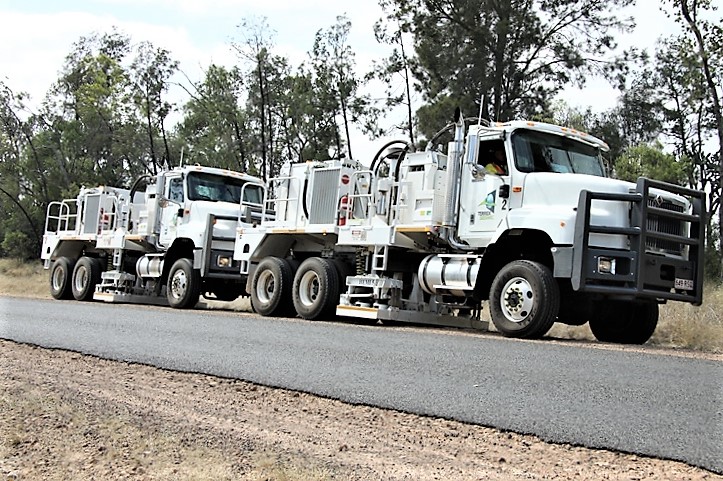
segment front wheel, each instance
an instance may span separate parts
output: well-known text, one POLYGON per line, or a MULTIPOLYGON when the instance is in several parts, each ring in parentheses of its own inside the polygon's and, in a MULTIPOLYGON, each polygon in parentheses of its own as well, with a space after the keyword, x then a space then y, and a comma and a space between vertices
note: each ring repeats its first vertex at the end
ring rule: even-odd
POLYGON ((606 301, 597 305, 590 319, 589 324, 591 330, 596 339, 602 342, 625 344, 644 344, 652 335, 657 325, 659 314, 658 304, 650 301, 642 302, 606 301))
POLYGON ((551 328, 558 314, 560 302, 559 288, 549 268, 542 264, 536 262, 524 260, 518 260, 510 263, 503 267, 492 282, 489 299, 490 315, 495 326, 505 337, 522 338, 540 338, 551 328))
POLYGON ((317 257, 313 257, 304 261, 299 267, 294 279, 293 288, 293 303, 297 312, 302 318, 313 320, 324 316, 333 314, 339 299, 339 275, 333 262, 327 259, 317 257))
POLYGON ((167 284, 167 298, 170 306, 178 309, 191 308, 196 305, 200 297, 201 280, 199 271, 194 269, 190 259, 182 258, 174 262, 169 272, 167 284))

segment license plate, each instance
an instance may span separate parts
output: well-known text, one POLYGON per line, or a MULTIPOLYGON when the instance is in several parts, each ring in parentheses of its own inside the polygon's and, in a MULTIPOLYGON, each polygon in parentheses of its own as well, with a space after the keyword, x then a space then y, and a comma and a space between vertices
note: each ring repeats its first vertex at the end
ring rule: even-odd
POLYGON ((675 278, 674 285, 675 289, 688 290, 693 290, 694 288, 694 284, 693 280, 677 278, 675 278))

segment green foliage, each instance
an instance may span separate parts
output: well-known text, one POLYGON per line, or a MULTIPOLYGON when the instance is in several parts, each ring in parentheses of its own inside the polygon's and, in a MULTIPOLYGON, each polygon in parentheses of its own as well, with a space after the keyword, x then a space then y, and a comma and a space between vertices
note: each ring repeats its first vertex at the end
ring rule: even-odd
POLYGON ((675 156, 664 152, 662 144, 657 142, 652 144, 642 144, 627 148, 615 163, 615 173, 618 178, 634 182, 642 176, 684 186, 686 179, 686 169, 683 161, 676 161, 675 156))
POLYGON ((37 252, 32 252, 29 248, 32 244, 27 235, 21 232, 16 232, 10 231, 5 234, 1 244, 2 250, 2 255, 5 257, 20 259, 29 259, 37 256, 37 252))
MULTIPOLYGON (((629 4, 631 0, 616 0, 612 2, 555 0, 519 0, 503 2, 468 0, 452 0, 444 2, 431 2, 424 0, 382 0, 381 4, 387 11, 392 22, 397 22, 414 36, 417 58, 414 73, 428 104, 432 105, 454 99, 467 115, 475 115, 481 110, 483 117, 495 120, 508 120, 523 116, 528 118, 547 110, 550 101, 558 91, 573 82, 582 84, 589 72, 601 72, 611 76, 624 70, 624 62, 609 57, 616 46, 612 36, 613 31, 630 29, 630 21, 617 19, 615 11, 629 4)), ((448 113, 431 124, 423 122, 420 115, 420 129, 428 138, 452 113, 448 113)))
MULTIPOLYGON (((315 82, 321 97, 325 100, 330 108, 330 112, 339 118, 346 140, 346 153, 352 158, 351 139, 350 135, 351 123, 359 124, 365 131, 373 131, 378 112, 368 98, 360 95, 359 90, 361 83, 354 73, 355 64, 353 51, 348 43, 348 38, 352 23, 345 17, 339 16, 336 24, 326 30, 319 30, 316 35, 313 47, 310 55, 315 77, 315 82)), ((337 155, 341 155, 343 151, 342 144, 337 142, 337 155)))
POLYGON ((404 28, 399 22, 395 22, 396 28, 389 32, 389 26, 380 19, 374 26, 375 37, 379 43, 393 45, 393 50, 389 56, 378 61, 373 61, 373 69, 365 77, 367 81, 374 79, 381 81, 385 87, 385 97, 384 102, 386 107, 394 108, 401 105, 406 109, 407 117, 405 125, 399 125, 394 128, 405 130, 409 137, 410 144, 415 145, 415 124, 412 111, 412 71, 416 61, 408 56, 404 35, 404 28), (403 88, 399 88, 399 82, 402 83, 403 88))
POLYGON ((163 98, 168 89, 168 83, 171 77, 178 69, 178 62, 171 59, 170 54, 167 50, 155 47, 148 42, 142 42, 137 49, 137 54, 129 68, 129 78, 131 90, 131 97, 138 113, 144 120, 145 134, 148 141, 146 145, 150 159, 144 163, 145 169, 154 174, 160 169, 173 163, 173 157, 169 147, 169 142, 165 126, 165 121, 172 109, 172 105, 163 98))
POLYGON ((243 74, 237 67, 229 70, 221 66, 211 65, 206 72, 204 80, 191 93, 191 99, 183 106, 184 118, 178 127, 177 132, 184 145, 184 162, 213 166, 253 173, 256 167, 250 157, 251 143, 248 139, 253 136, 249 133, 247 113, 241 107, 243 91, 243 74))
MULTIPOLYGON (((720 252, 723 229, 723 124, 723 84, 723 25, 714 5, 709 1, 669 0, 670 11, 684 30, 681 35, 663 40, 655 56, 655 67, 652 73, 665 109, 665 133, 673 139, 676 153, 679 157, 689 159, 688 184, 708 193, 708 222, 706 228, 707 246, 709 250, 720 252)), ((719 266, 715 271, 722 272, 723 266, 719 266)))
POLYGON ((723 252, 716 246, 720 246, 719 229, 711 228, 709 231, 709 236, 706 244, 704 256, 704 270, 706 279, 719 285, 723 284, 723 252))

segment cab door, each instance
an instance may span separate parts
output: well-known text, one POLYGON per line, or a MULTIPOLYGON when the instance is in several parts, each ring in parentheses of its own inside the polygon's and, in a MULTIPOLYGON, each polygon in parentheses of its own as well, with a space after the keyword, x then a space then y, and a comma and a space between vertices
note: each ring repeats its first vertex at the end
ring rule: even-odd
POLYGON ((509 208, 508 203, 510 175, 510 163, 511 155, 501 137, 497 135, 476 140, 474 147, 468 150, 468 158, 462 170, 460 190, 460 202, 458 228, 460 238, 475 247, 484 247, 489 243, 498 227, 503 222, 509 208), (485 169, 495 151, 499 149, 504 149, 507 166, 504 174, 492 174, 485 169))
POLYGON ((182 175, 166 176, 164 189, 163 200, 160 204, 160 222, 159 243, 167 247, 171 245, 177 236, 177 231, 185 204, 184 179, 182 175))

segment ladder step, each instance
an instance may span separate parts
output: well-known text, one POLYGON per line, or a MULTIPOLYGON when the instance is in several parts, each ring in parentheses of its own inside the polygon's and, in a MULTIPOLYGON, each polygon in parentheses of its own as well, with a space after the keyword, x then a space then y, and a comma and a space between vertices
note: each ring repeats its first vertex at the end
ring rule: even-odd
POLYGON ((381 272, 387 270, 388 262, 388 246, 384 245, 384 246, 374 246, 374 252, 372 256, 372 272, 381 272))

